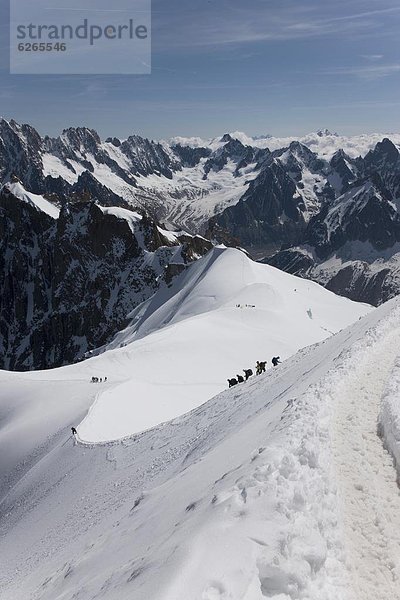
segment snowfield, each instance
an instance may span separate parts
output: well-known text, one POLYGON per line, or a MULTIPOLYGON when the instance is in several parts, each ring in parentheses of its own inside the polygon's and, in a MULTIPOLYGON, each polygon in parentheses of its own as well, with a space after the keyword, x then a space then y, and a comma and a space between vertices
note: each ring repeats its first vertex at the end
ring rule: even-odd
POLYGON ((388 426, 398 415, 400 300, 391 301, 374 310, 338 297, 313 284, 249 261, 242 252, 218 248, 181 275, 180 289, 169 289, 170 297, 154 298, 133 315, 131 324, 114 343, 126 343, 78 365, 40 373, 0 373, 0 557, 0 600, 301 600, 398 600, 400 583, 400 501, 393 461, 384 444, 394 453, 397 431, 388 426), (174 369, 175 387, 181 378, 186 389, 186 412, 178 401, 175 418, 135 434, 141 424, 133 415, 159 412, 149 383, 144 396, 131 392, 131 415, 124 409, 118 418, 130 422, 131 434, 120 441, 111 439, 116 431, 108 405, 117 405, 121 389, 153 374, 152 386, 172 404, 175 392, 168 397, 171 382, 165 377, 190 352, 190 370, 174 369), (203 383, 211 394, 238 368, 270 354, 271 347, 286 360, 278 367, 209 399, 193 396, 203 383), (107 384, 90 385, 89 373, 110 376, 107 384), (68 427, 79 424, 79 441, 70 438, 68 427), (326 330, 336 331, 350 322, 354 323, 331 337, 326 330), (235 307, 253 303, 256 309, 235 307), (87 432, 101 439, 94 443, 87 432), (243 280, 238 276, 242 262, 243 280))
MULTIPOLYGON (((346 326, 372 309, 337 296, 314 283, 294 277, 269 266, 256 263, 239 250, 217 247, 188 268, 166 291, 164 287, 149 300, 133 311, 131 324, 105 350, 114 349, 79 366, 72 367, 72 372, 86 373, 87 380, 93 375, 106 376, 115 385, 97 388, 96 400, 87 416, 78 428, 81 439, 91 442, 106 441, 125 437, 173 418, 197 407, 227 387, 227 379, 243 373, 243 369, 253 368, 257 360, 266 360, 270 366, 271 357, 278 355, 284 360, 302 347, 323 339, 346 326)), ((63 376, 64 370, 56 370, 53 375, 63 376)))

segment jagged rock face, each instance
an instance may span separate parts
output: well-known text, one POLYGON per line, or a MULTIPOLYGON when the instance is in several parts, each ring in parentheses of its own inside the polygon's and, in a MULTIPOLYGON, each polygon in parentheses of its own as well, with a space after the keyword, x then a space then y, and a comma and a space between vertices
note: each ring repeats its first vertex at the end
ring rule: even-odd
POLYGON ((330 161, 330 167, 328 175, 328 180, 333 188, 336 189, 338 194, 342 194, 348 189, 349 185, 357 179, 361 174, 359 170, 358 161, 349 157, 343 150, 338 150, 333 156, 330 161))
POLYGON ((88 171, 84 171, 78 178, 77 182, 72 186, 64 187, 63 194, 70 201, 76 198, 80 200, 83 198, 90 199, 94 198, 99 205, 104 206, 119 206, 129 209, 133 206, 121 196, 115 193, 107 187, 103 185, 88 171))
POLYGON ((397 205, 400 195, 400 152, 390 140, 385 139, 363 158, 350 158, 343 150, 337 151, 329 162, 321 159, 307 147, 298 142, 292 142, 288 148, 276 151, 260 165, 260 171, 238 203, 227 208, 210 222, 210 232, 219 240, 222 232, 226 240, 230 234, 238 239, 241 244, 254 252, 258 248, 280 245, 284 247, 306 244, 314 248, 318 259, 324 259, 350 241, 370 242, 375 250, 384 250, 393 246, 399 239, 397 205))
POLYGON ((342 192, 334 200, 323 204, 318 214, 312 217, 303 234, 293 248, 283 248, 265 261, 290 273, 313 279, 329 289, 352 299, 377 305, 400 293, 400 215, 398 210, 400 197, 400 153, 389 139, 385 139, 363 158, 351 159, 342 151, 337 152, 330 162, 328 176, 337 193, 342 192))
POLYGON ((294 183, 278 163, 274 162, 258 176, 256 180, 251 183, 248 191, 238 204, 225 210, 216 220, 217 224, 224 230, 229 231, 234 237, 238 238, 245 247, 262 245, 266 243, 280 243, 284 241, 294 241, 297 237, 297 223, 301 227, 304 223, 302 212, 303 203, 295 199, 296 187, 294 183))
POLYGON ((326 167, 326 162, 320 158, 306 146, 298 141, 294 141, 289 146, 287 153, 287 163, 290 171, 292 167, 301 171, 301 166, 304 165, 312 172, 323 172, 326 167))
POLYGON ((177 144, 173 146, 174 152, 180 159, 184 167, 194 167, 199 164, 199 163, 202 158, 206 158, 210 156, 211 152, 210 148, 197 147, 199 148, 193 148, 177 144))
POLYGON ((148 217, 126 211, 122 215, 113 209, 104 209, 92 202, 70 204, 62 207, 58 221, 4 190, 0 196, 1 221, 0 226, 0 283, 2 291, 0 302, 0 368, 15 370, 48 368, 70 363, 82 358, 86 352, 109 341, 115 333, 125 325, 130 311, 153 294, 160 286, 170 282, 173 275, 181 270, 186 263, 206 253, 212 246, 207 240, 186 236, 182 242, 166 239, 153 220, 148 217))
POLYGON ((339 270, 326 284, 327 289, 356 301, 365 302, 377 306, 397 295, 399 288, 399 280, 395 281, 390 267, 382 268, 375 273, 367 264, 358 261, 339 270))
POLYGON ((336 293, 346 296, 354 300, 366 302, 377 305, 398 294, 400 289, 400 257, 399 253, 400 231, 400 216, 379 176, 375 174, 369 179, 356 182, 330 206, 326 205, 321 212, 311 220, 305 232, 302 245, 297 248, 283 249, 264 262, 296 275, 313 279, 336 293))
POLYGON ((92 174, 95 169, 95 165, 105 165, 113 173, 119 177, 123 181, 129 185, 136 186, 135 179, 124 169, 106 152, 96 131, 86 128, 70 128, 63 131, 60 137, 56 138, 45 137, 43 141, 43 152, 47 152, 60 160, 62 164, 74 174, 76 174, 76 169, 73 164, 79 164, 82 168, 92 174))
POLYGON ((345 244, 352 241, 369 242, 377 251, 391 248, 400 238, 400 216, 387 193, 376 177, 374 181, 368 180, 364 184, 356 183, 331 206, 327 206, 315 217, 311 220, 304 237, 304 242, 314 248, 317 255, 320 259, 325 259, 334 252, 338 250, 345 244))
POLYGON ((309 271, 315 264, 311 256, 305 253, 298 251, 295 249, 287 248, 289 249, 282 249, 271 257, 262 259, 260 262, 264 264, 268 264, 286 272, 295 275, 306 277, 309 271))
POLYGON ((364 173, 370 176, 375 174, 379 176, 388 192, 390 193, 393 200, 400 200, 400 154, 397 148, 389 139, 385 138, 382 142, 378 143, 375 148, 368 153, 363 161, 364 173))
POLYGON ((15 174, 26 183, 27 188, 33 192, 38 194, 42 186, 43 178, 43 166, 40 153, 42 145, 42 141, 36 130, 28 125, 20 125, 12 120, 8 122, 0 118, 0 181, 2 182, 10 180, 11 176, 15 174))
POLYGON ((89 153, 95 156, 101 143, 100 138, 95 130, 83 127, 76 128, 69 128, 64 130, 59 138, 52 138, 46 137, 44 140, 44 144, 47 150, 52 152, 56 155, 65 159, 74 159, 77 152, 89 153))
POLYGON ((356 260, 346 261, 345 256, 338 255, 333 257, 336 264, 331 265, 332 261, 318 262, 308 252, 301 248, 292 248, 281 251, 262 261, 291 274, 316 281, 333 292, 356 301, 368 303, 377 306, 399 294, 400 285, 400 254, 396 253, 388 263, 378 259, 375 263, 364 260, 356 260))
POLYGON ((179 171, 181 168, 181 163, 171 151, 167 152, 165 148, 159 143, 152 142, 139 136, 130 136, 127 140, 121 143, 120 150, 131 162, 131 172, 135 175, 146 175, 150 174, 163 175, 170 179, 174 171, 179 171))
POLYGON ((103 144, 96 131, 83 127, 65 129, 58 138, 42 137, 29 125, 19 125, 13 121, 0 120, 0 182, 7 182, 12 175, 16 175, 26 188, 32 192, 56 197, 59 201, 67 201, 73 191, 72 179, 78 188, 85 182, 86 192, 99 201, 104 197, 112 197, 121 206, 125 205, 127 200, 110 188, 98 197, 99 188, 105 186, 95 178, 94 174, 97 168, 105 169, 120 182, 120 186, 125 184, 131 192, 129 196, 130 201, 137 185, 137 176, 159 175, 171 179, 173 173, 182 169, 181 160, 172 149, 138 136, 132 136, 122 142, 116 138, 111 138, 103 144), (58 162, 59 167, 64 169, 63 174, 70 173, 60 180, 58 176, 46 175, 43 157, 54 157, 58 162), (109 147, 114 148, 114 152, 109 152, 109 147))
POLYGON ((217 150, 213 152, 205 163, 204 168, 204 179, 206 179, 210 171, 219 172, 226 166, 229 160, 236 164, 235 174, 239 175, 239 170, 244 168, 253 163, 257 163, 257 161, 269 155, 269 151, 261 151, 249 146, 245 146, 238 140, 234 140, 228 134, 220 140, 225 144, 217 150))
POLYGON ((0 351, 2 368, 12 368, 15 356, 31 352, 28 348, 30 331, 35 326, 38 313, 34 307, 39 307, 41 316, 52 311, 52 301, 48 291, 51 285, 52 271, 52 255, 48 253, 47 240, 53 227, 53 219, 20 201, 10 194, 3 192, 0 198, 0 285, 2 292, 0 296, 0 351))
POLYGON ((324 205, 335 200, 335 190, 330 181, 330 177, 337 182, 338 176, 334 167, 299 142, 292 142, 288 148, 257 156, 259 174, 249 185, 248 189, 236 204, 227 208, 210 222, 209 227, 210 235, 221 241, 229 235, 233 236, 243 246, 256 254, 263 250, 300 243, 310 219, 320 211, 324 205))

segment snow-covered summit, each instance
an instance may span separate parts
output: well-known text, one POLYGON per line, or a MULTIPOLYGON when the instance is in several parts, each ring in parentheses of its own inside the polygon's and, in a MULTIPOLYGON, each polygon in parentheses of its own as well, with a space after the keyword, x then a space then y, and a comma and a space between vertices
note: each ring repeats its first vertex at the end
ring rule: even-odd
POLYGON ((329 136, 333 136, 338 137, 339 134, 337 133, 333 133, 326 128, 325 128, 317 131, 317 135, 320 137, 329 136))
MULTIPOLYGON (((243 369, 253 368, 257 360, 271 361, 272 356, 289 357, 300 348, 323 339, 346 326, 371 310, 369 306, 354 303, 331 293, 314 283, 296 278, 269 266, 256 263, 239 250, 218 247, 196 262, 174 280, 171 288, 163 288, 130 314, 131 324, 102 349, 103 353, 81 364, 70 367, 71 371, 90 379, 91 375, 112 373, 116 385, 111 388, 99 389, 98 396, 90 412, 78 429, 83 440, 102 441, 124 437, 180 415, 199 406, 227 387, 227 379, 243 373, 243 369)), ((64 370, 55 370, 51 377, 63 377, 64 370)))

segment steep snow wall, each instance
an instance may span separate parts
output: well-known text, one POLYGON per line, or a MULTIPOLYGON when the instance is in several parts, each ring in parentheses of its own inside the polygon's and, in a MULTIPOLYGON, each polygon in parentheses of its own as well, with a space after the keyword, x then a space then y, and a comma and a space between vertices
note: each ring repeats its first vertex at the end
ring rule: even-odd
POLYGON ((379 431, 388 450, 394 459, 400 482, 400 353, 393 367, 383 400, 382 407, 379 418, 379 431))

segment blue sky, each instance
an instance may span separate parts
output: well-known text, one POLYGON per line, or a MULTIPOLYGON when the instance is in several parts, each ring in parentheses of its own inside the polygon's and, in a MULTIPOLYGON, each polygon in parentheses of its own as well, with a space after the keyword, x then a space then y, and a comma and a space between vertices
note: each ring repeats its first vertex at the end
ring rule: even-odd
POLYGON ((104 137, 111 135, 122 137, 135 133, 155 138, 183 135, 215 136, 226 131, 241 130, 249 134, 298 135, 325 127, 346 134, 399 131, 400 97, 400 6, 398 0, 167 0, 153 0, 153 69, 151 75, 125 76, 42 76, 10 75, 8 65, 8 19, 5 0, 1 0, 0 14, 1 56, 0 115, 33 124, 42 134, 56 135, 65 127, 83 125, 94 127, 104 137))

